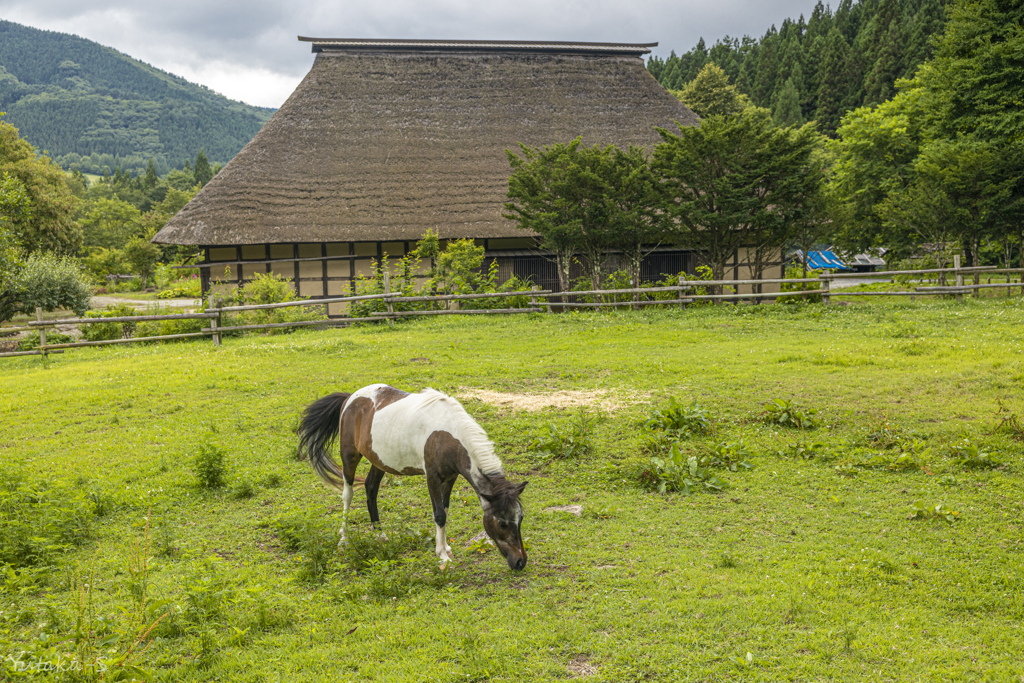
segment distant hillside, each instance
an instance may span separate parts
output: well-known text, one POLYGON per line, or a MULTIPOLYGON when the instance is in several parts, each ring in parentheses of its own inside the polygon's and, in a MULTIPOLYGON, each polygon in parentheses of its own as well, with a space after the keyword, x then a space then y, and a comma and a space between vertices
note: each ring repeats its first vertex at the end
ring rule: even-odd
POLYGON ((160 174, 185 165, 203 147, 211 162, 227 163, 257 132, 274 111, 237 102, 96 43, 71 35, 36 29, 0 20, 0 111, 7 111, 4 120, 18 127, 24 137, 67 169, 75 166, 88 173, 112 172, 116 166, 135 172, 142 172, 152 157, 160 174))

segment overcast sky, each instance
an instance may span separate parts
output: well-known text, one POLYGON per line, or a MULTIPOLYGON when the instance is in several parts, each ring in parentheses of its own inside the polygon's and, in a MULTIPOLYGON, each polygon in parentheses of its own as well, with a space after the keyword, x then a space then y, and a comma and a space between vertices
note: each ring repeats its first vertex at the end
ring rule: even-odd
POLYGON ((816 0, 629 0, 505 0, 486 2, 467 0, 386 0, 335 2, 320 0, 93 0, 0 0, 0 18, 39 28, 75 34, 100 43, 238 100, 259 106, 279 107, 313 64, 309 44, 297 42, 296 35, 316 37, 660 42, 654 53, 666 57, 671 50, 686 52, 703 36, 709 46, 723 36, 761 35, 773 23, 777 25, 786 17, 809 16, 816 0))

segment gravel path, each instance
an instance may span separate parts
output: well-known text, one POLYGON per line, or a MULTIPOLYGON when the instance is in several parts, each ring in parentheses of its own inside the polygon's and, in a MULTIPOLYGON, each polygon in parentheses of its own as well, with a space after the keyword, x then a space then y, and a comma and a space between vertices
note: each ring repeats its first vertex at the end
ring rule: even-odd
POLYGON ((141 300, 124 298, 115 296, 99 295, 91 298, 91 305, 93 309, 99 309, 120 304, 127 304, 138 310, 144 310, 148 307, 159 306, 164 307, 188 309, 197 309, 201 307, 198 299, 175 299, 153 300, 141 300))

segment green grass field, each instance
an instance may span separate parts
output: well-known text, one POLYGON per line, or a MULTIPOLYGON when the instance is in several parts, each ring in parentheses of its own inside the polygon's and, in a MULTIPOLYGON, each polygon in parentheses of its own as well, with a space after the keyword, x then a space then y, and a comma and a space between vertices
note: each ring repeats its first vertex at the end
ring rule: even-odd
POLYGON ((589 681, 1024 681, 1023 435, 1012 415, 1024 415, 1024 302, 1014 298, 956 302, 860 302, 847 306, 722 306, 660 311, 438 319, 384 326, 229 339, 218 349, 208 342, 76 350, 49 359, 17 358, 0 361, 1 552, 8 566, 0 584, 0 680, 88 679, 130 650, 125 676, 164 681, 541 681, 583 678, 589 681), (362 490, 356 490, 352 543, 339 556, 340 497, 320 484, 306 463, 295 459, 294 426, 303 407, 318 397, 378 381, 412 391, 430 386, 461 397, 482 389, 542 403, 552 392, 581 391, 590 407, 525 410, 465 397, 463 403, 494 439, 511 478, 531 482, 524 495, 529 566, 513 574, 497 552, 470 540, 482 530, 479 504, 464 481, 457 484, 448 525, 457 562, 442 574, 433 555, 431 507, 423 478, 389 478, 379 491, 386 541, 370 534, 362 490), (653 452, 643 421, 671 398, 700 404, 715 421, 712 433, 680 438, 680 452, 697 457, 742 439, 752 469, 714 471, 729 487, 719 493, 657 494, 640 484, 653 452), (577 459, 551 459, 528 447, 548 424, 567 434, 582 418, 595 418, 588 451, 577 459), (805 432, 763 422, 764 404, 776 398, 818 410, 819 427, 805 432), (193 460, 202 451, 216 476, 216 453, 225 455, 225 487, 200 489, 193 460), (68 672, 44 671, 60 657, 95 668, 68 672), (582 504, 581 516, 546 507, 582 504))

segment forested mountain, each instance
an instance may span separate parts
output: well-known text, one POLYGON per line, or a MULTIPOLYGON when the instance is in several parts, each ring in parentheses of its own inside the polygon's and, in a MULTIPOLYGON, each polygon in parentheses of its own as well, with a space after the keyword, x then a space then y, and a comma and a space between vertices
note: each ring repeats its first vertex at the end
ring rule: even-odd
POLYGON ((692 80, 706 63, 715 62, 754 104, 776 112, 792 112, 786 124, 817 119, 820 131, 833 135, 843 114, 857 107, 884 102, 894 96, 896 79, 913 76, 918 66, 932 55, 932 36, 940 32, 945 24, 947 0, 841 0, 835 11, 818 1, 809 19, 786 19, 778 30, 774 25, 758 40, 745 36, 741 39, 724 37, 709 49, 702 38, 694 48, 678 57, 674 52, 666 59, 650 58, 647 69, 669 90, 679 90, 692 80))
POLYGON ((94 173, 113 173, 116 167, 135 173, 145 172, 148 160, 152 158, 160 174, 182 167, 202 148, 212 162, 227 163, 255 134, 274 111, 237 102, 94 42, 71 35, 36 29, 0 20, 0 111, 6 111, 5 120, 17 127, 26 139, 65 168, 94 173))

